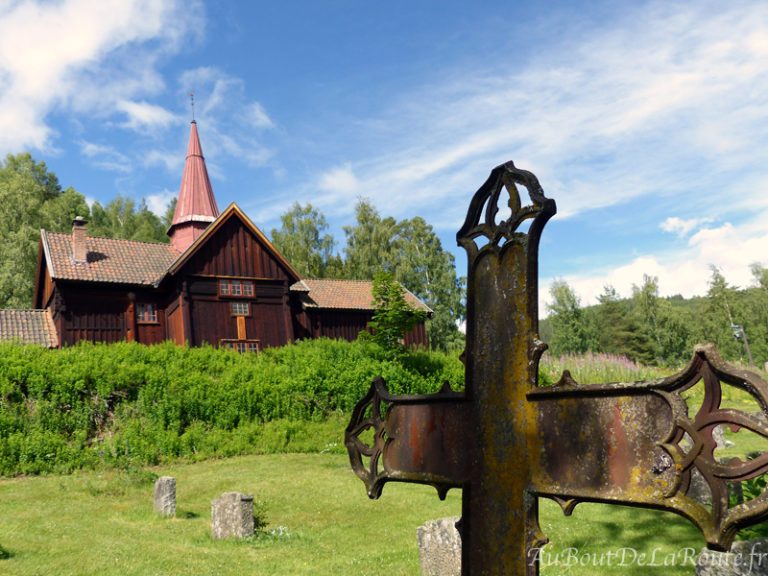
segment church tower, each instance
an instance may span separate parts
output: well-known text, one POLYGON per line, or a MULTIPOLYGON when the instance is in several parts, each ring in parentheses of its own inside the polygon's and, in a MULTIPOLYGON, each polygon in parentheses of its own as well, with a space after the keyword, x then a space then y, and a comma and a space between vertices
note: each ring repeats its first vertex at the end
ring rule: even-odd
POLYGON ((185 166, 173 219, 168 231, 171 246, 181 253, 185 252, 207 227, 212 222, 220 215, 209 178, 199 139, 196 122, 192 120, 191 129, 185 166))

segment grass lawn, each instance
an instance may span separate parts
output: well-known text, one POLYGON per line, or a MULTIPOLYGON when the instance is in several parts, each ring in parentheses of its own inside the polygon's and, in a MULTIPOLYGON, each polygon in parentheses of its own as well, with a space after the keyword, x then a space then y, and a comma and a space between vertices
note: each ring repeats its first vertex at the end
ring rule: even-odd
MULTIPOLYGON (((165 519, 153 515, 152 484, 141 480, 142 473, 85 473, 71 476, 22 478, 0 481, 0 544, 11 556, 0 561, 0 575, 101 575, 317 575, 420 575, 415 529, 427 519, 460 514, 460 491, 452 491, 443 503, 430 487, 390 483, 379 501, 368 500, 363 485, 350 470, 345 454, 293 454, 243 457, 156 469, 155 473, 177 477, 177 518, 165 519), (213 541, 210 536, 210 501, 225 491, 251 492, 268 507, 269 532, 245 541, 213 541)), ((687 548, 700 549, 703 538, 684 520, 668 513, 590 504, 578 505, 572 518, 565 518, 556 503, 542 501, 542 527, 553 542, 544 549, 542 575, 581 575, 604 574, 678 576, 693 574, 691 564, 683 566, 687 548), (642 563, 633 551, 649 554, 642 563), (656 549, 655 566, 648 566, 656 549), (662 564, 675 558, 675 567, 662 564)))

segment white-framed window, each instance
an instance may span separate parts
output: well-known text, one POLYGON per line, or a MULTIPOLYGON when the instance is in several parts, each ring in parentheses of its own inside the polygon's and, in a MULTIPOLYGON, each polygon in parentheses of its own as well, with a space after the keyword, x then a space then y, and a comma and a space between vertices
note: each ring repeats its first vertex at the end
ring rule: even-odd
POLYGON ((136 314, 137 322, 142 323, 158 323, 158 316, 157 305, 154 303, 136 303, 136 314))
POLYGON ((253 352, 258 353, 259 349, 259 340, 222 340, 219 345, 225 348, 237 350, 240 353, 253 352))
POLYGON ((223 296, 248 297, 252 297, 254 294, 254 285, 253 281, 249 280, 225 279, 219 279, 219 294, 223 296))
POLYGON ((232 315, 237 316, 250 316, 250 306, 249 302, 237 301, 232 301, 231 304, 232 315))

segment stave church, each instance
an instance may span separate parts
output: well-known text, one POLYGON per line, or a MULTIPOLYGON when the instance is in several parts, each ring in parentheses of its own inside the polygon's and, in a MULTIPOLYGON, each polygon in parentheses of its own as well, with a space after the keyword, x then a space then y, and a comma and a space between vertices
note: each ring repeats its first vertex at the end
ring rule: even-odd
MULTIPOLYGON (((75 218, 70 235, 41 230, 34 296, 34 310, 0 310, 0 340, 16 339, 55 348, 83 341, 103 342, 132 341, 149 344, 170 340, 180 345, 199 346, 205 344, 254 352, 266 346, 280 346, 298 339, 326 337, 353 341, 371 320, 374 310, 371 281, 359 281, 303 278, 234 202, 220 213, 209 179, 196 124, 192 122, 185 165, 173 220, 167 232, 171 241, 167 244, 88 236, 87 220, 75 218)), ((426 329, 422 323, 406 336, 406 345, 427 346, 426 329)), ((413 307, 431 311, 417 297, 405 290, 406 299, 413 307)))

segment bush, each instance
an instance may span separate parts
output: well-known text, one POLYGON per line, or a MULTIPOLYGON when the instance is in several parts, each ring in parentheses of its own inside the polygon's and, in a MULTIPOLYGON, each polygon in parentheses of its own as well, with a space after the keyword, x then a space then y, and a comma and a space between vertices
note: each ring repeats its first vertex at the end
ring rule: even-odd
POLYGON ((193 460, 267 451, 302 451, 321 450, 341 439, 329 437, 328 421, 334 430, 344 429, 342 422, 378 375, 384 376, 393 394, 420 394, 438 391, 445 379, 458 389, 463 385, 463 367, 457 357, 423 350, 391 358, 375 344, 325 340, 301 341, 281 348, 266 349, 259 356, 208 347, 186 348, 167 343, 149 347, 134 343, 100 344, 84 343, 58 350, 0 342, 0 475, 70 472, 80 468, 154 465, 180 458, 193 460))

